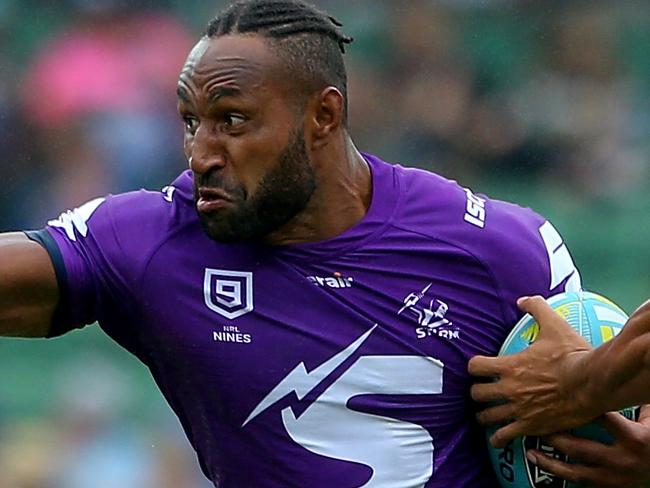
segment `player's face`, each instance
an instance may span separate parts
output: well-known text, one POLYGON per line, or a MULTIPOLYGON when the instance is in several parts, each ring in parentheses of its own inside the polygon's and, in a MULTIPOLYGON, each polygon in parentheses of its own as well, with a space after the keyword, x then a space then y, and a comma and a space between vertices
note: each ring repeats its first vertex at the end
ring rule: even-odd
POLYGON ((180 77, 178 87, 178 109, 185 123, 184 149, 194 176, 194 188, 197 211, 204 229, 211 238, 223 242, 262 240, 267 235, 287 223, 305 208, 315 189, 315 176, 305 143, 301 114, 282 79, 282 73, 277 60, 262 37, 234 35, 200 41, 189 55, 180 77))

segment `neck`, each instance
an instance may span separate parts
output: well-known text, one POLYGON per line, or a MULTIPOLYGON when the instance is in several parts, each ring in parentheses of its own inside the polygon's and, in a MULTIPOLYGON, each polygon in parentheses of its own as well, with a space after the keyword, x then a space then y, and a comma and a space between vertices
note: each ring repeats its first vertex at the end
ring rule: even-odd
POLYGON ((289 222, 279 229, 268 235, 265 241, 270 245, 285 245, 326 240, 335 237, 359 222, 367 213, 372 197, 372 179, 368 164, 356 148, 349 137, 345 137, 335 150, 329 152, 321 158, 314 157, 317 186, 306 208, 289 222))

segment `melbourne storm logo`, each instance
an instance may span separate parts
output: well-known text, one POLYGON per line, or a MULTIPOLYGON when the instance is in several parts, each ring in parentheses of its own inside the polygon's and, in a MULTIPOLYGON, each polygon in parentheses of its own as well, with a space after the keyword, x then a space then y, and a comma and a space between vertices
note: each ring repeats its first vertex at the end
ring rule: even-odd
POLYGON ((432 284, 431 282, 419 292, 413 292, 407 295, 403 300, 403 305, 396 314, 411 317, 421 327, 417 327, 415 331, 418 339, 435 336, 451 339, 458 339, 460 335, 458 328, 453 326, 452 322, 445 317, 450 308, 445 302, 427 296, 432 284))

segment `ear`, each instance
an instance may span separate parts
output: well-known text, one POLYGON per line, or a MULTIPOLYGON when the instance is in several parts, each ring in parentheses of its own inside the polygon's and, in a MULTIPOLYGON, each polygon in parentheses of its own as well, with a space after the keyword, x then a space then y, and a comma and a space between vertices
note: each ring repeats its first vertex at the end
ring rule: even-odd
POLYGON ((336 87, 330 86, 317 93, 313 98, 310 108, 310 115, 308 123, 311 127, 313 149, 316 149, 327 145, 331 140, 333 136, 337 134, 342 127, 344 122, 345 100, 341 92, 336 87))

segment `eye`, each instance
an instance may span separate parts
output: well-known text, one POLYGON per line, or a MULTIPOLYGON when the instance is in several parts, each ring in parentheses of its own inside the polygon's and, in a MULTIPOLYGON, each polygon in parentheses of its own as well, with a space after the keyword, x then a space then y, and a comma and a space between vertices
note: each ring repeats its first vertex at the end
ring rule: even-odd
POLYGON ((197 129, 198 129, 199 122, 197 118, 192 116, 184 116, 183 119, 185 125, 185 129, 191 134, 195 134, 197 129))
POLYGON ((232 127, 236 127, 240 125, 245 122, 246 122, 246 118, 239 114, 229 113, 225 115, 224 119, 227 126, 232 127))

